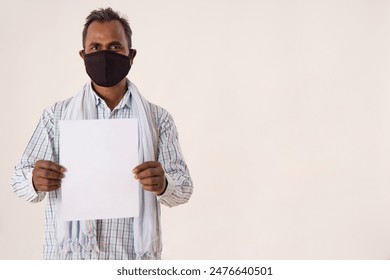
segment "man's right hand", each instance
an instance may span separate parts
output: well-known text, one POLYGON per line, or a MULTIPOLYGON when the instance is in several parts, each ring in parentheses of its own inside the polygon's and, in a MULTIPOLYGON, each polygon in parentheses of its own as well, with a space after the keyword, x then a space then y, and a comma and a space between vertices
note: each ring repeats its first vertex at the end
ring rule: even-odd
POLYGON ((38 160, 35 164, 32 174, 32 179, 34 188, 38 191, 47 192, 52 191, 58 189, 61 185, 61 180, 64 176, 65 168, 51 161, 42 160, 38 160))

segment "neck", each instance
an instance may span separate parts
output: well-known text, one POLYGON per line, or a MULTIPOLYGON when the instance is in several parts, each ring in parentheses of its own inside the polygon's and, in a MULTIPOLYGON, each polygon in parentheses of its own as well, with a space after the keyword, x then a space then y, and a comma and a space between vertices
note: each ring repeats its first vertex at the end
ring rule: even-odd
POLYGON ((112 110, 116 107, 123 97, 127 89, 127 83, 126 79, 124 79, 114 86, 110 87, 103 87, 99 86, 92 81, 92 86, 94 90, 106 103, 108 107, 112 110))

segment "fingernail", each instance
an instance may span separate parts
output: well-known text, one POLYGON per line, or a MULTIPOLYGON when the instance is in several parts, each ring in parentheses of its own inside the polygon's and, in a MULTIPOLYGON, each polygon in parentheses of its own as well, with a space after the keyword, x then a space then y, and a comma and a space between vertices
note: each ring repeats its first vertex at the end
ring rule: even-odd
POLYGON ((60 170, 62 173, 67 171, 66 168, 62 167, 60 170))
POLYGON ((138 179, 137 175, 135 175, 134 178, 137 179, 138 179))

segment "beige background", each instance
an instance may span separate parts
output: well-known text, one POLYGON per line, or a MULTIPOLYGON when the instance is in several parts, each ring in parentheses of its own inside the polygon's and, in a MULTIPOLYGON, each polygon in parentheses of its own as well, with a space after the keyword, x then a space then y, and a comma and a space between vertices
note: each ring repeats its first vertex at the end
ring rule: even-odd
POLYGON ((133 42, 138 54, 129 76, 149 100, 168 109, 175 119, 180 135, 181 144, 195 184, 195 191, 189 204, 163 210, 164 259, 390 259, 390 109, 390 2, 377 0, 325 1, 293 1, 287 0, 265 1, 205 1, 42 1, 0 0, 0 37, 1 121, 0 171, 0 259, 41 259, 43 235, 43 203, 31 205, 16 197, 10 189, 9 180, 44 108, 57 101, 74 95, 88 79, 78 52, 81 47, 81 32, 85 17, 95 8, 110 6, 128 15, 134 33, 133 42))

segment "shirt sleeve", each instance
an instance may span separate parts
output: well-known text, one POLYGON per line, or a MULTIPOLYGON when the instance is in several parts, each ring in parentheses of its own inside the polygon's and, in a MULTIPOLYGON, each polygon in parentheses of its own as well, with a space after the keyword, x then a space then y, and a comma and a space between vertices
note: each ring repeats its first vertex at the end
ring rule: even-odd
POLYGON ((164 205, 171 207, 185 203, 190 199, 193 191, 193 185, 188 168, 184 160, 179 143, 177 130, 172 117, 168 112, 159 107, 158 111, 159 115, 159 154, 158 158, 164 169, 168 184, 164 193, 160 196, 158 196, 158 200, 164 205))
POLYGON ((33 203, 42 201, 47 193, 36 191, 32 182, 32 171, 37 160, 53 160, 53 133, 54 123, 52 110, 49 108, 45 109, 33 134, 24 152, 20 161, 16 164, 13 176, 11 179, 11 187, 17 196, 29 202, 33 203))

